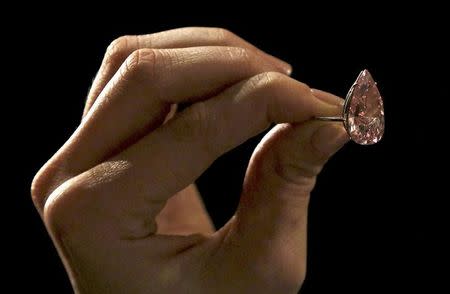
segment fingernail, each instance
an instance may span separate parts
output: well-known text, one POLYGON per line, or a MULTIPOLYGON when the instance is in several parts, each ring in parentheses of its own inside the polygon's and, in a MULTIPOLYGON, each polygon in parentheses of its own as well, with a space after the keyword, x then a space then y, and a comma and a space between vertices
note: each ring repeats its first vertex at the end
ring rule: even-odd
POLYGON ((275 60, 276 58, 276 64, 285 74, 290 76, 292 73, 292 66, 290 64, 279 59, 274 57, 275 60))
POLYGON ((344 99, 330 93, 317 89, 311 89, 311 94, 320 100, 332 105, 339 106, 343 106, 344 104, 344 99))
POLYGON ((346 132, 344 128, 340 125, 335 124, 331 123, 326 123, 318 128, 311 138, 311 143, 313 147, 323 154, 327 155, 331 155, 338 151, 343 145, 349 141, 349 137, 346 132))
POLYGON ((292 73, 292 66, 288 63, 285 61, 266 52, 259 50, 255 51, 262 56, 268 63, 273 65, 281 72, 285 74, 290 76, 292 73))
POLYGON ((278 58, 271 55, 267 54, 272 61, 274 65, 275 65, 282 71, 287 75, 291 75, 292 73, 292 66, 288 63, 278 58))
POLYGON ((287 63, 286 63, 284 67, 284 70, 286 74, 290 76, 292 74, 292 70, 293 70, 291 65, 287 63))

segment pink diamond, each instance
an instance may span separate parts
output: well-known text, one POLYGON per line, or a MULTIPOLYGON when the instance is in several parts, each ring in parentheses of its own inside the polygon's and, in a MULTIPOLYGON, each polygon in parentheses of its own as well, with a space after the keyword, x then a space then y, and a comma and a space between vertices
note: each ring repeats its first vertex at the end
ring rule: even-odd
POLYGON ((376 85, 376 84, 368 70, 363 70, 359 75, 347 96, 344 111, 345 125, 348 133, 353 141, 362 145, 368 145, 377 143, 383 137, 385 123, 384 120, 384 111, 382 98, 376 85))

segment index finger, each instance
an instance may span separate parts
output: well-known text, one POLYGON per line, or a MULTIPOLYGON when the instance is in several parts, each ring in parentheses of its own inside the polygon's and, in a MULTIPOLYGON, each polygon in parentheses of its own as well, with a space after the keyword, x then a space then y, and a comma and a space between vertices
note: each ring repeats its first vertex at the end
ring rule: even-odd
POLYGON ((60 198, 59 193, 52 194, 46 204, 47 221, 60 225, 73 217, 69 213, 80 211, 93 211, 86 214, 83 220, 76 224, 82 228, 89 227, 87 223, 96 223, 98 228, 112 230, 114 235, 129 239, 140 239, 156 233, 155 218, 166 202, 171 196, 191 183, 219 156, 261 132, 273 123, 299 123, 320 115, 334 115, 340 112, 341 108, 322 101, 313 96, 308 86, 279 73, 263 73, 234 85, 217 96, 208 100, 196 103, 177 115, 173 120, 152 132, 135 144, 113 158, 81 174, 70 180, 70 187, 64 191, 65 195, 60 198), (72 209, 61 209, 61 203, 72 209), (102 207, 102 214, 97 213, 98 207, 102 207))

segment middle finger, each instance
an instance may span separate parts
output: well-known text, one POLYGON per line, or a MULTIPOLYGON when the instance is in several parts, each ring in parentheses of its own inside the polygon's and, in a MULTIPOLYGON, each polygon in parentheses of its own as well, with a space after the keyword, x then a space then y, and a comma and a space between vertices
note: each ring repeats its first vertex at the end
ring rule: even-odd
POLYGON ((185 27, 152 34, 133 36, 123 36, 113 41, 108 48, 100 69, 94 81, 85 106, 84 115, 86 115, 102 90, 125 60, 133 51, 146 48, 157 49, 181 48, 205 46, 221 46, 240 47, 252 51, 268 61, 271 62, 281 70, 288 73, 292 70, 289 64, 262 51, 236 35, 224 29, 219 28, 197 27, 185 27))

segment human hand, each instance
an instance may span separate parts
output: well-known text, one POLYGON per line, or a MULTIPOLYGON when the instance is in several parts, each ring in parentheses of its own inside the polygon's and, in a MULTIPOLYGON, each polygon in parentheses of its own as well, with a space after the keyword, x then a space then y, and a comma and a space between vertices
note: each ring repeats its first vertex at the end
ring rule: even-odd
POLYGON ((342 111, 341 99, 321 91, 312 92, 308 86, 289 77, 290 65, 264 53, 228 31, 212 28, 185 28, 148 35, 121 37, 111 44, 89 94, 82 122, 68 141, 39 171, 32 184, 33 200, 57 248, 77 293, 295 293, 300 287, 305 276, 307 207, 316 176, 328 158, 349 139, 340 125, 310 120, 316 116, 334 116, 342 111), (248 167, 239 206, 235 214, 225 226, 215 231, 193 182, 219 156, 269 127, 273 123, 277 124, 264 138, 255 150, 248 167), (176 113, 178 103, 191 104, 185 110, 176 113))

